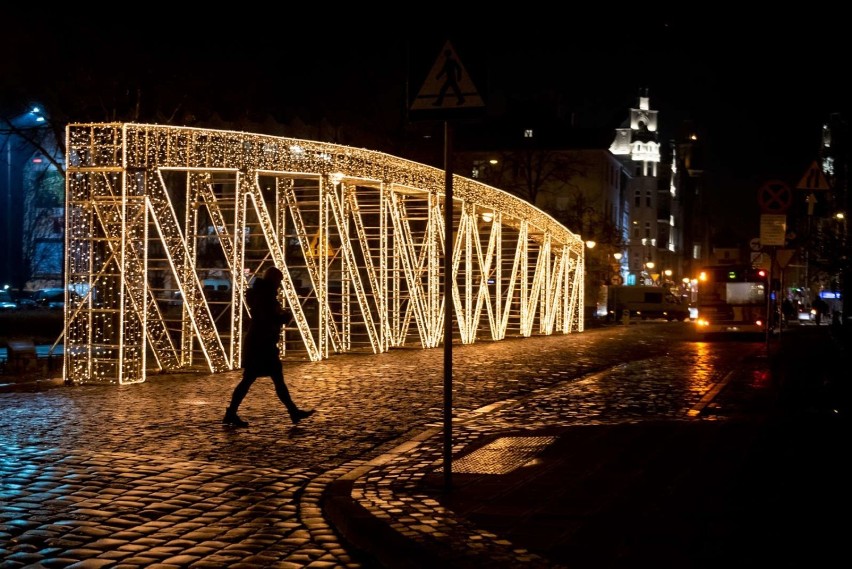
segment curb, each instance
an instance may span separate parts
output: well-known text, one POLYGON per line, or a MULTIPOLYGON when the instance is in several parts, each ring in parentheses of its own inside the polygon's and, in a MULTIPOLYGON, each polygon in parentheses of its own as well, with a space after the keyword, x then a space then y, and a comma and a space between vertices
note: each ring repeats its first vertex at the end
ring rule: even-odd
POLYGON ((65 386, 64 380, 60 377, 56 378, 49 378, 30 380, 17 381, 8 383, 0 383, 0 393, 19 392, 37 392, 59 387, 65 386))
POLYGON ((445 561, 413 540, 407 538, 391 527, 389 523, 378 518, 357 502, 351 495, 355 480, 370 469, 366 468, 362 473, 359 468, 330 483, 327 488, 327 494, 323 501, 322 511, 335 530, 346 539, 348 543, 369 557, 376 560, 383 567, 405 569, 430 569, 447 565, 445 561))

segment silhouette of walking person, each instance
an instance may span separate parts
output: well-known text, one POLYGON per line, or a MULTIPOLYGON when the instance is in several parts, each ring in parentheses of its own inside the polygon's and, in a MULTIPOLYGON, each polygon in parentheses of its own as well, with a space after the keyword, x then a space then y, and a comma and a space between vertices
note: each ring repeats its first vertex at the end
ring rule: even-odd
POLYGON ((457 105, 462 105, 465 101, 461 88, 458 83, 462 77, 462 69, 460 64, 453 57, 452 51, 448 49, 444 51, 445 61, 441 70, 436 77, 437 79, 446 78, 441 87, 437 98, 432 106, 441 106, 446 95, 449 89, 452 89, 457 99, 457 105))
POLYGON ((242 378, 232 393, 230 404, 223 419, 223 424, 238 427, 247 427, 248 423, 239 417, 238 408, 257 378, 263 376, 268 376, 272 379, 277 396, 287 409, 292 423, 296 424, 313 414, 314 410, 300 410, 292 399, 284 380, 278 345, 281 335, 281 328, 293 318, 291 312, 282 306, 278 299, 278 294, 283 278, 283 273, 275 267, 269 267, 247 292, 246 297, 251 313, 248 330, 246 334, 242 360, 244 370, 242 378))

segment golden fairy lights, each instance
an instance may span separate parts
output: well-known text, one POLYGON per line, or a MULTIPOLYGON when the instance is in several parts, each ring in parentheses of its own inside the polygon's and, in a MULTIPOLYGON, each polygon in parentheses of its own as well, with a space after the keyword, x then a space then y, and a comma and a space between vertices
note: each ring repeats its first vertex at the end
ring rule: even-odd
POLYGON ((443 255, 452 255, 451 298, 460 341, 471 344, 479 337, 501 340, 507 336, 583 331, 583 242, 544 212, 507 193, 466 178, 454 177, 455 243, 444 244, 444 171, 373 151, 325 143, 236 132, 122 123, 118 124, 75 124, 68 127, 66 270, 68 286, 83 287, 88 293, 66 307, 66 380, 71 383, 144 381, 148 368, 166 370, 197 368, 216 372, 238 368, 244 316, 248 310, 242 299, 254 276, 271 264, 284 268, 283 297, 294 313, 294 322, 282 336, 282 349, 315 361, 333 354, 366 348, 376 353, 417 341, 424 349, 440 346, 445 325, 443 255))

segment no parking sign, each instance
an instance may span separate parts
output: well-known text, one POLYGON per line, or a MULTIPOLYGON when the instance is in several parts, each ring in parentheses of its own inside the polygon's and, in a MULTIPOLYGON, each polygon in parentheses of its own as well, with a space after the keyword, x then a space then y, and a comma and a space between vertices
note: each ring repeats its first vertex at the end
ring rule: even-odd
POLYGON ((786 213, 793 201, 793 196, 792 191, 788 185, 782 181, 778 180, 772 180, 763 184, 758 191, 758 203, 763 213, 770 214, 777 214, 786 213))

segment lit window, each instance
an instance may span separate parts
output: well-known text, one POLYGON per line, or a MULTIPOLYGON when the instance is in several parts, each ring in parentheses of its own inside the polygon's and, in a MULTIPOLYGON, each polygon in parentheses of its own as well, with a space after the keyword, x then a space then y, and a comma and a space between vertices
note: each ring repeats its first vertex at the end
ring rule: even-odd
POLYGON ((533 130, 531 129, 525 129, 524 132, 524 138, 532 138, 533 136, 533 130))

